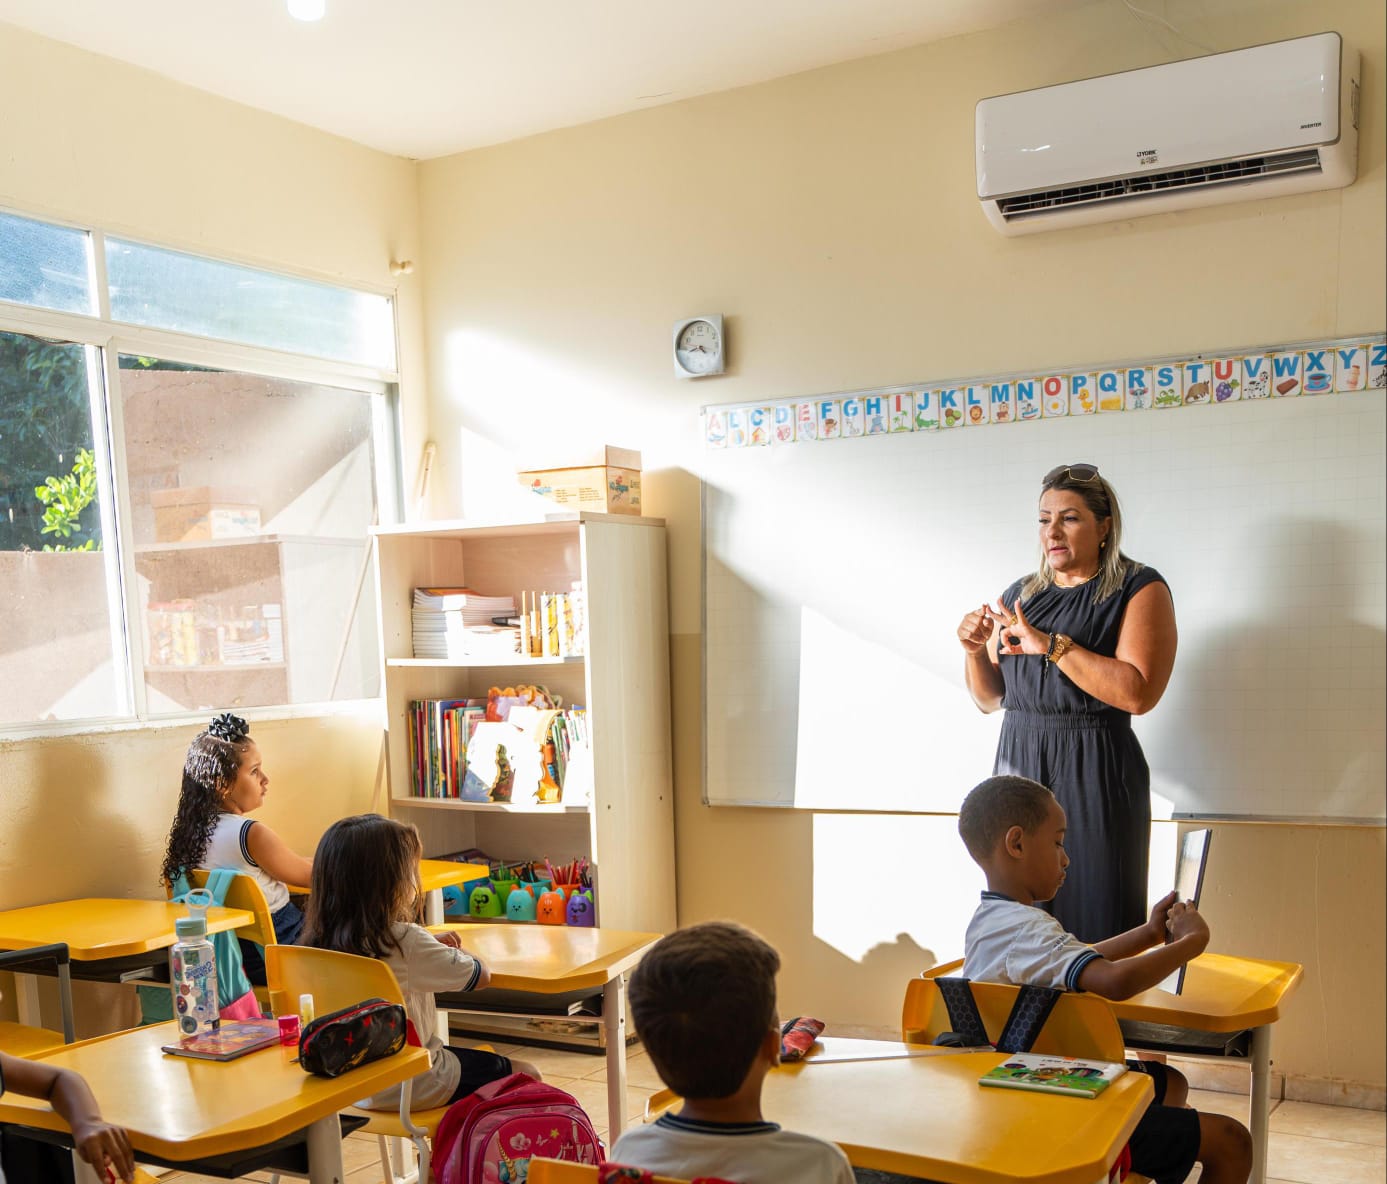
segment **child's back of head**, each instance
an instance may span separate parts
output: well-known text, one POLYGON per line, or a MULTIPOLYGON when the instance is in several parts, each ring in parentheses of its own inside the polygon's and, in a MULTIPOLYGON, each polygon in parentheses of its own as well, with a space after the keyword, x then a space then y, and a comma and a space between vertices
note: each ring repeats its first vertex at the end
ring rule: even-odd
POLYGON ((301 944, 370 957, 386 957, 396 945, 391 928, 400 922, 417 919, 419 899, 419 865, 421 845, 416 827, 372 813, 337 820, 324 834, 315 853, 308 910, 301 944))
POLYGON ((730 922, 711 922, 688 927, 667 936, 653 946, 630 977, 629 997, 636 1028, 660 1076, 671 1089, 686 1099, 726 1098, 736 1093, 745 1081, 768 1032, 776 1026, 775 978, 781 962, 775 949, 751 931, 730 922))

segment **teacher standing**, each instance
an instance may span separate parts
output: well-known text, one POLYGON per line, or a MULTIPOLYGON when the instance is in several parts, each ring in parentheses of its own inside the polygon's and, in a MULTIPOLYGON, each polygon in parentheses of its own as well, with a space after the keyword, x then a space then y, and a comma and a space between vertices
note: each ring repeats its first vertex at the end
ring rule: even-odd
POLYGON ((1039 569, 1011 584, 997 602, 966 614, 958 628, 969 694, 982 712, 1006 709, 993 773, 1024 775, 1051 787, 1067 815, 1066 845, 1071 861, 1066 880, 1051 908, 1066 930, 1094 943, 1145 923, 1150 832, 1150 771, 1129 719, 1152 709, 1162 697, 1172 672, 1178 638, 1170 588, 1154 569, 1129 559, 1120 551, 1121 515, 1115 491, 1092 464, 1061 465, 1044 476, 1039 504, 1039 569))

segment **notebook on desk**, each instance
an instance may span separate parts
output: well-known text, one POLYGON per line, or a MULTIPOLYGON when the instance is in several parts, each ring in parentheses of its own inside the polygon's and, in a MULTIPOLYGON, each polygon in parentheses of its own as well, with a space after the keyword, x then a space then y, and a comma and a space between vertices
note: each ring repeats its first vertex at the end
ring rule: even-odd
MULTIPOLYGON (((1198 909, 1208 854, 1211 831, 1207 827, 1187 832, 1182 838, 1177 861, 1174 887, 1179 901, 1188 901, 1198 909)), ((1179 970, 1157 985, 1177 995, 1182 993, 1184 982, 1186 966, 1182 965, 1179 970)))

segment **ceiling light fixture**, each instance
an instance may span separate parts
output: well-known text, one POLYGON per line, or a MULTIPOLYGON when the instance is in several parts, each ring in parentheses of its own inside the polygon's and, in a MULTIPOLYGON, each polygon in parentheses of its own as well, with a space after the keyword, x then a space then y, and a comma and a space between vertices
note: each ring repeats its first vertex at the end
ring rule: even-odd
POLYGON ((290 16, 297 20, 307 22, 318 21, 325 16, 326 0, 287 0, 287 8, 290 16))

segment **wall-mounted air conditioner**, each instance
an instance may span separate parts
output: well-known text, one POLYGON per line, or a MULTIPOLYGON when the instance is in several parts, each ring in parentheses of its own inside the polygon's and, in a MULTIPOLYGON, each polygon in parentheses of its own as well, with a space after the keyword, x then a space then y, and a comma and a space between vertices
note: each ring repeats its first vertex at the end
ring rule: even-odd
POLYGON ((1331 32, 986 99, 976 107, 976 166, 979 197, 988 219, 1004 234, 1015 235, 1212 204, 1347 186, 1356 176, 1359 98, 1359 54, 1345 48, 1338 33, 1331 32))

